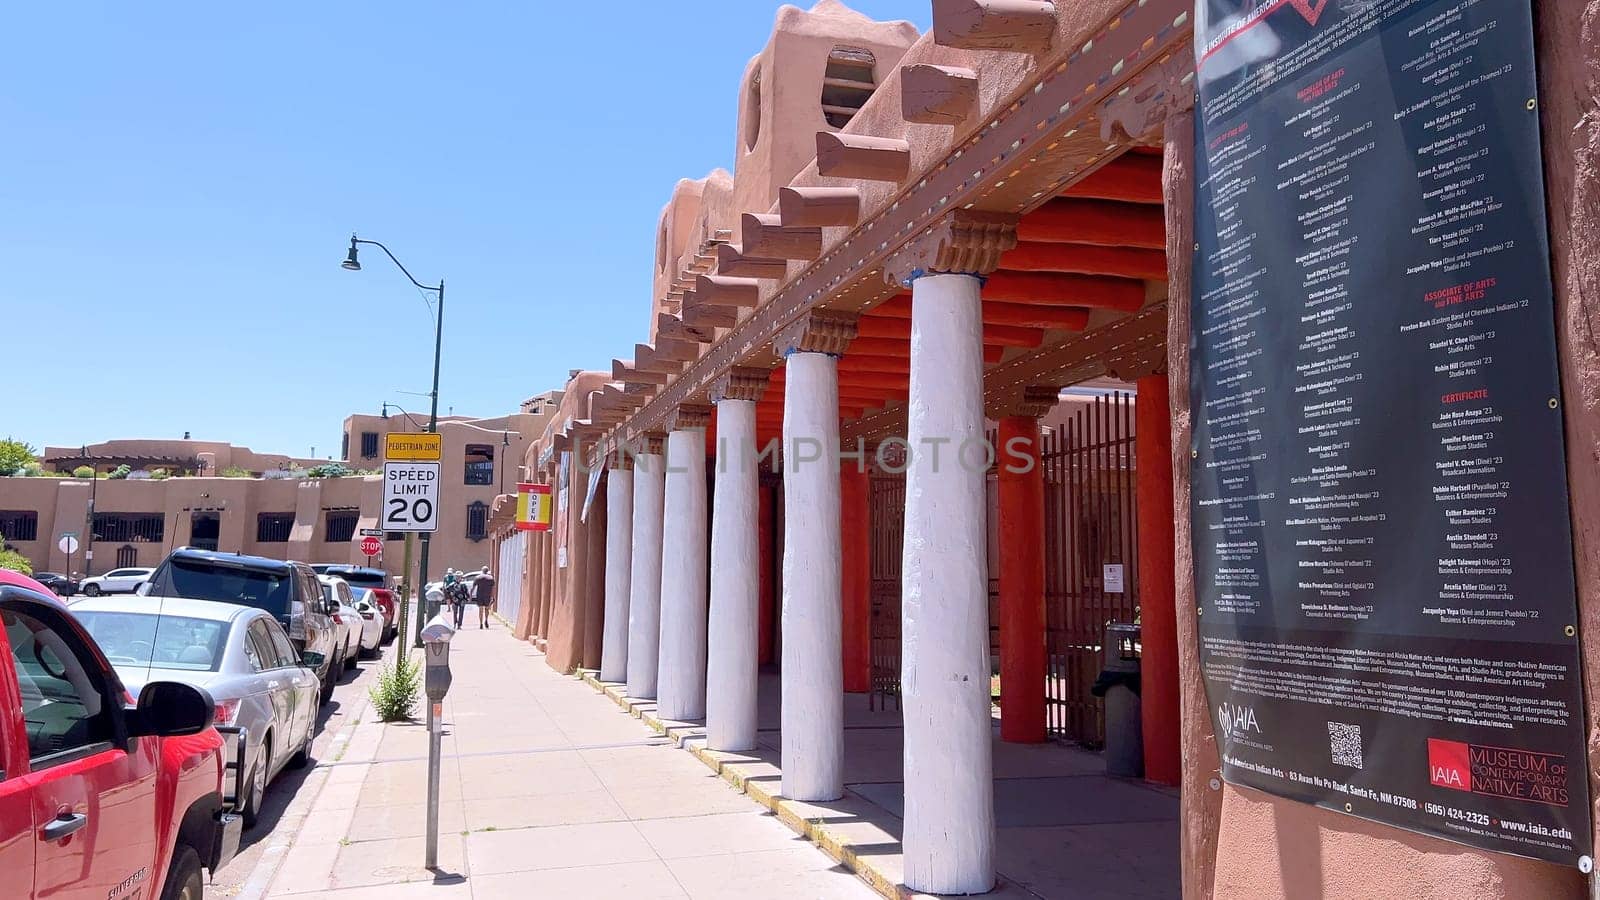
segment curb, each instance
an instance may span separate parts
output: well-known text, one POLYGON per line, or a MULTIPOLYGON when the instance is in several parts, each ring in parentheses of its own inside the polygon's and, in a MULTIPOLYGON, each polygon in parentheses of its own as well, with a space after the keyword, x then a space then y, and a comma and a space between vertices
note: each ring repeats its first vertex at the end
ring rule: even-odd
POLYGON ((670 725, 655 715, 652 701, 634 701, 624 694, 624 685, 599 681, 594 670, 578 670, 577 677, 656 732, 668 738, 677 747, 687 751, 731 786, 774 814, 776 818, 791 830, 810 841, 832 859, 850 870, 882 897, 892 900, 922 896, 906 888, 877 868, 868 857, 857 852, 856 845, 825 825, 808 819, 796 803, 777 794, 774 788, 755 780, 737 765, 719 758, 716 751, 706 749, 696 728, 670 725))
MULTIPOLYGON (((275 825, 258 861, 242 884, 233 900, 263 900, 268 894, 279 873, 301 827, 314 809, 329 779, 330 769, 319 763, 301 789, 309 785, 312 778, 320 779, 314 789, 304 794, 297 794, 295 801, 275 825), (295 808, 304 796, 304 807, 295 808)), ((324 756, 331 761, 338 761, 370 708, 370 699, 363 693, 364 702, 358 714, 350 717, 332 736, 324 756)))

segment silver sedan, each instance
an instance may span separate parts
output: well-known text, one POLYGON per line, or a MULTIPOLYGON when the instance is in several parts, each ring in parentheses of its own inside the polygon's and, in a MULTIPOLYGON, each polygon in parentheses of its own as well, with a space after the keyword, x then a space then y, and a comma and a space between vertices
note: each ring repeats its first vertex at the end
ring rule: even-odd
POLYGON ((255 824, 268 783, 285 767, 308 765, 318 712, 319 684, 314 670, 320 659, 301 660, 273 615, 251 607, 201 600, 137 596, 83 599, 70 607, 102 649, 134 697, 148 681, 179 681, 206 689, 216 702, 215 723, 247 729, 246 790, 243 813, 246 826, 255 824))

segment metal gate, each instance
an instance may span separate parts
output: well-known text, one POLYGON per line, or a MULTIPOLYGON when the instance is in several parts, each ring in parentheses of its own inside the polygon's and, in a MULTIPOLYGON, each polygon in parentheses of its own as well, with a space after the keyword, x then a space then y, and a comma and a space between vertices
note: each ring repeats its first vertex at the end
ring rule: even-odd
POLYGON ((1041 452, 1045 481, 1047 679, 1046 694, 1047 733, 1053 738, 1099 748, 1104 742, 1103 704, 1088 691, 1102 669, 1102 643, 1107 622, 1135 622, 1138 610, 1136 488, 1133 397, 1121 392, 1083 401, 1061 427, 1043 437, 1041 452))
POLYGON ((892 474, 875 470, 870 477, 871 543, 871 627, 869 708, 877 708, 880 703, 887 709, 891 697, 896 709, 900 707, 902 558, 906 487, 904 474, 892 474))

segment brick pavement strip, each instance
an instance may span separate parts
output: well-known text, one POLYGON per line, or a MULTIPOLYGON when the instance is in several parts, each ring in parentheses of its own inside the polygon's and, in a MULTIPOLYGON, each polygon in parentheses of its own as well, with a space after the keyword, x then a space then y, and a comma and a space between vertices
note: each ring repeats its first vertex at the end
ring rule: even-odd
POLYGON ((317 768, 318 783, 298 816, 288 816, 241 895, 248 899, 324 897, 342 900, 464 897, 480 900, 530 896, 742 898, 746 897, 869 898, 874 891, 703 765, 574 678, 554 673, 533 646, 514 640, 500 622, 488 630, 467 629, 456 636, 451 653, 454 682, 446 700, 439 871, 422 869, 427 735, 419 724, 382 725, 367 710, 349 730, 343 758, 317 768))

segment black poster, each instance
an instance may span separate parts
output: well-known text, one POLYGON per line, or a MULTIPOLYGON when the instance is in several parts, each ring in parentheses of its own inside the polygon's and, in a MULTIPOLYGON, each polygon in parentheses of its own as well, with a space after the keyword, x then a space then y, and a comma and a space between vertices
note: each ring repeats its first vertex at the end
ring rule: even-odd
POLYGON ((1197 13, 1196 247, 1191 350, 1193 528, 1203 673, 1228 781, 1477 847, 1589 867, 1590 828, 1574 582, 1529 0, 1199 0, 1197 13))

